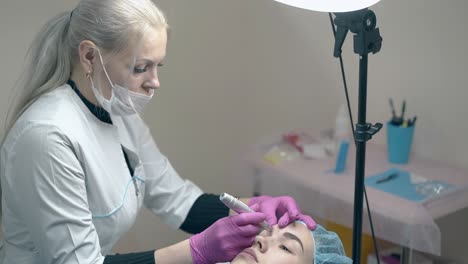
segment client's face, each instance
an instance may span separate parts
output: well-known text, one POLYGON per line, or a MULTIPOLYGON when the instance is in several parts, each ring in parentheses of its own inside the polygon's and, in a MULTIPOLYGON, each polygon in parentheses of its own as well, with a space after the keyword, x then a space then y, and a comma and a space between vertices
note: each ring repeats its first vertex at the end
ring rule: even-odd
POLYGON ((313 247, 313 239, 310 231, 305 225, 298 223, 293 223, 282 229, 275 225, 272 232, 263 230, 256 238, 254 244, 237 255, 231 264, 245 264, 249 263, 268 264, 308 264, 313 263, 314 250, 313 247))

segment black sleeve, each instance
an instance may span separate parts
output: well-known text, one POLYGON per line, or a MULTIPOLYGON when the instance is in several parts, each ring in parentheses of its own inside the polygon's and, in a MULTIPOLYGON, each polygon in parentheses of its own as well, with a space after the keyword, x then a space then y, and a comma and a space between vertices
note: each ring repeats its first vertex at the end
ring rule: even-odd
POLYGON ((229 210, 219 199, 219 195, 209 194, 202 194, 194 203, 180 229, 186 232, 191 234, 200 233, 219 219, 225 217, 229 215, 229 210))
POLYGON ((152 251, 143 252, 135 253, 121 254, 113 255, 109 255, 105 256, 104 264, 155 264, 154 255, 154 250, 152 251))

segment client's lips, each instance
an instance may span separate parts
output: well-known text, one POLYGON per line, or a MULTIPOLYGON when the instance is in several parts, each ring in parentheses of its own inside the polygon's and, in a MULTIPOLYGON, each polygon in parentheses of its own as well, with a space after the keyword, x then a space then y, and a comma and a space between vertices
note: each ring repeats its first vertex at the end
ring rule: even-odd
POLYGON ((248 248, 246 249, 242 252, 252 257, 255 261, 257 264, 258 260, 256 254, 254 250, 250 248, 248 248))

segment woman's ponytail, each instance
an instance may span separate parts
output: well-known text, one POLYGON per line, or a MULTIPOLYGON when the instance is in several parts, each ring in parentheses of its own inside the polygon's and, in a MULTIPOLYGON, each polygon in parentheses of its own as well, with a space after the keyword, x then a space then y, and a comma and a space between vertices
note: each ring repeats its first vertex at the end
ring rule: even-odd
POLYGON ((4 137, 6 136, 15 122, 24 111, 40 96, 64 84, 70 76, 72 65, 68 33, 71 16, 71 12, 65 12, 55 17, 46 23, 34 40, 31 45, 26 58, 26 65, 25 70, 16 84, 13 91, 13 95, 7 115, 6 126, 4 137))

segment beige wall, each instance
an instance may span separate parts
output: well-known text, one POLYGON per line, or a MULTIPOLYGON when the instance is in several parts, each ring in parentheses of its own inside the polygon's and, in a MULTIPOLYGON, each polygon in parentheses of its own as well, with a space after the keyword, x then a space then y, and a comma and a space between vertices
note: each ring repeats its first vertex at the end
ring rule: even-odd
MULTIPOLYGON (((228 191, 241 195, 249 195, 249 189, 244 182, 236 182, 230 177, 237 166, 236 161, 246 147, 264 136, 276 131, 295 128, 331 127, 339 105, 345 100, 337 60, 332 57, 333 40, 327 14, 311 12, 287 7, 270 0, 162 0, 157 2, 167 14, 173 30, 166 63, 161 74, 162 87, 144 115, 161 149, 171 160, 181 175, 195 182, 208 192, 228 191)), ((468 2, 461 0, 446 1, 434 0, 385 0, 373 7, 384 40, 381 52, 369 57, 368 119, 373 122, 385 122, 390 116, 388 98, 393 97, 398 106, 406 98, 408 115, 419 115, 414 148, 418 154, 462 167, 468 168, 468 126, 465 120, 468 115, 467 99, 468 37, 468 18, 463 12, 468 9, 468 2)), ((77 1, 44 0, 40 1, 14 0, 1 0, 0 5, 0 77, 2 84, 0 99, 0 114, 6 113, 9 91, 20 71, 21 60, 34 34, 47 19, 59 11, 71 9, 77 1)), ((132 231, 116 248, 121 252, 140 250, 163 246, 185 237, 184 233, 171 231, 145 211, 132 231)), ((343 49, 353 112, 357 111, 357 83, 358 63, 357 56, 352 53, 352 38, 350 34, 343 49)), ((373 140, 381 145, 385 140, 385 133, 380 133, 373 140)), ((467 229, 466 224, 460 224, 457 228, 467 229)))

